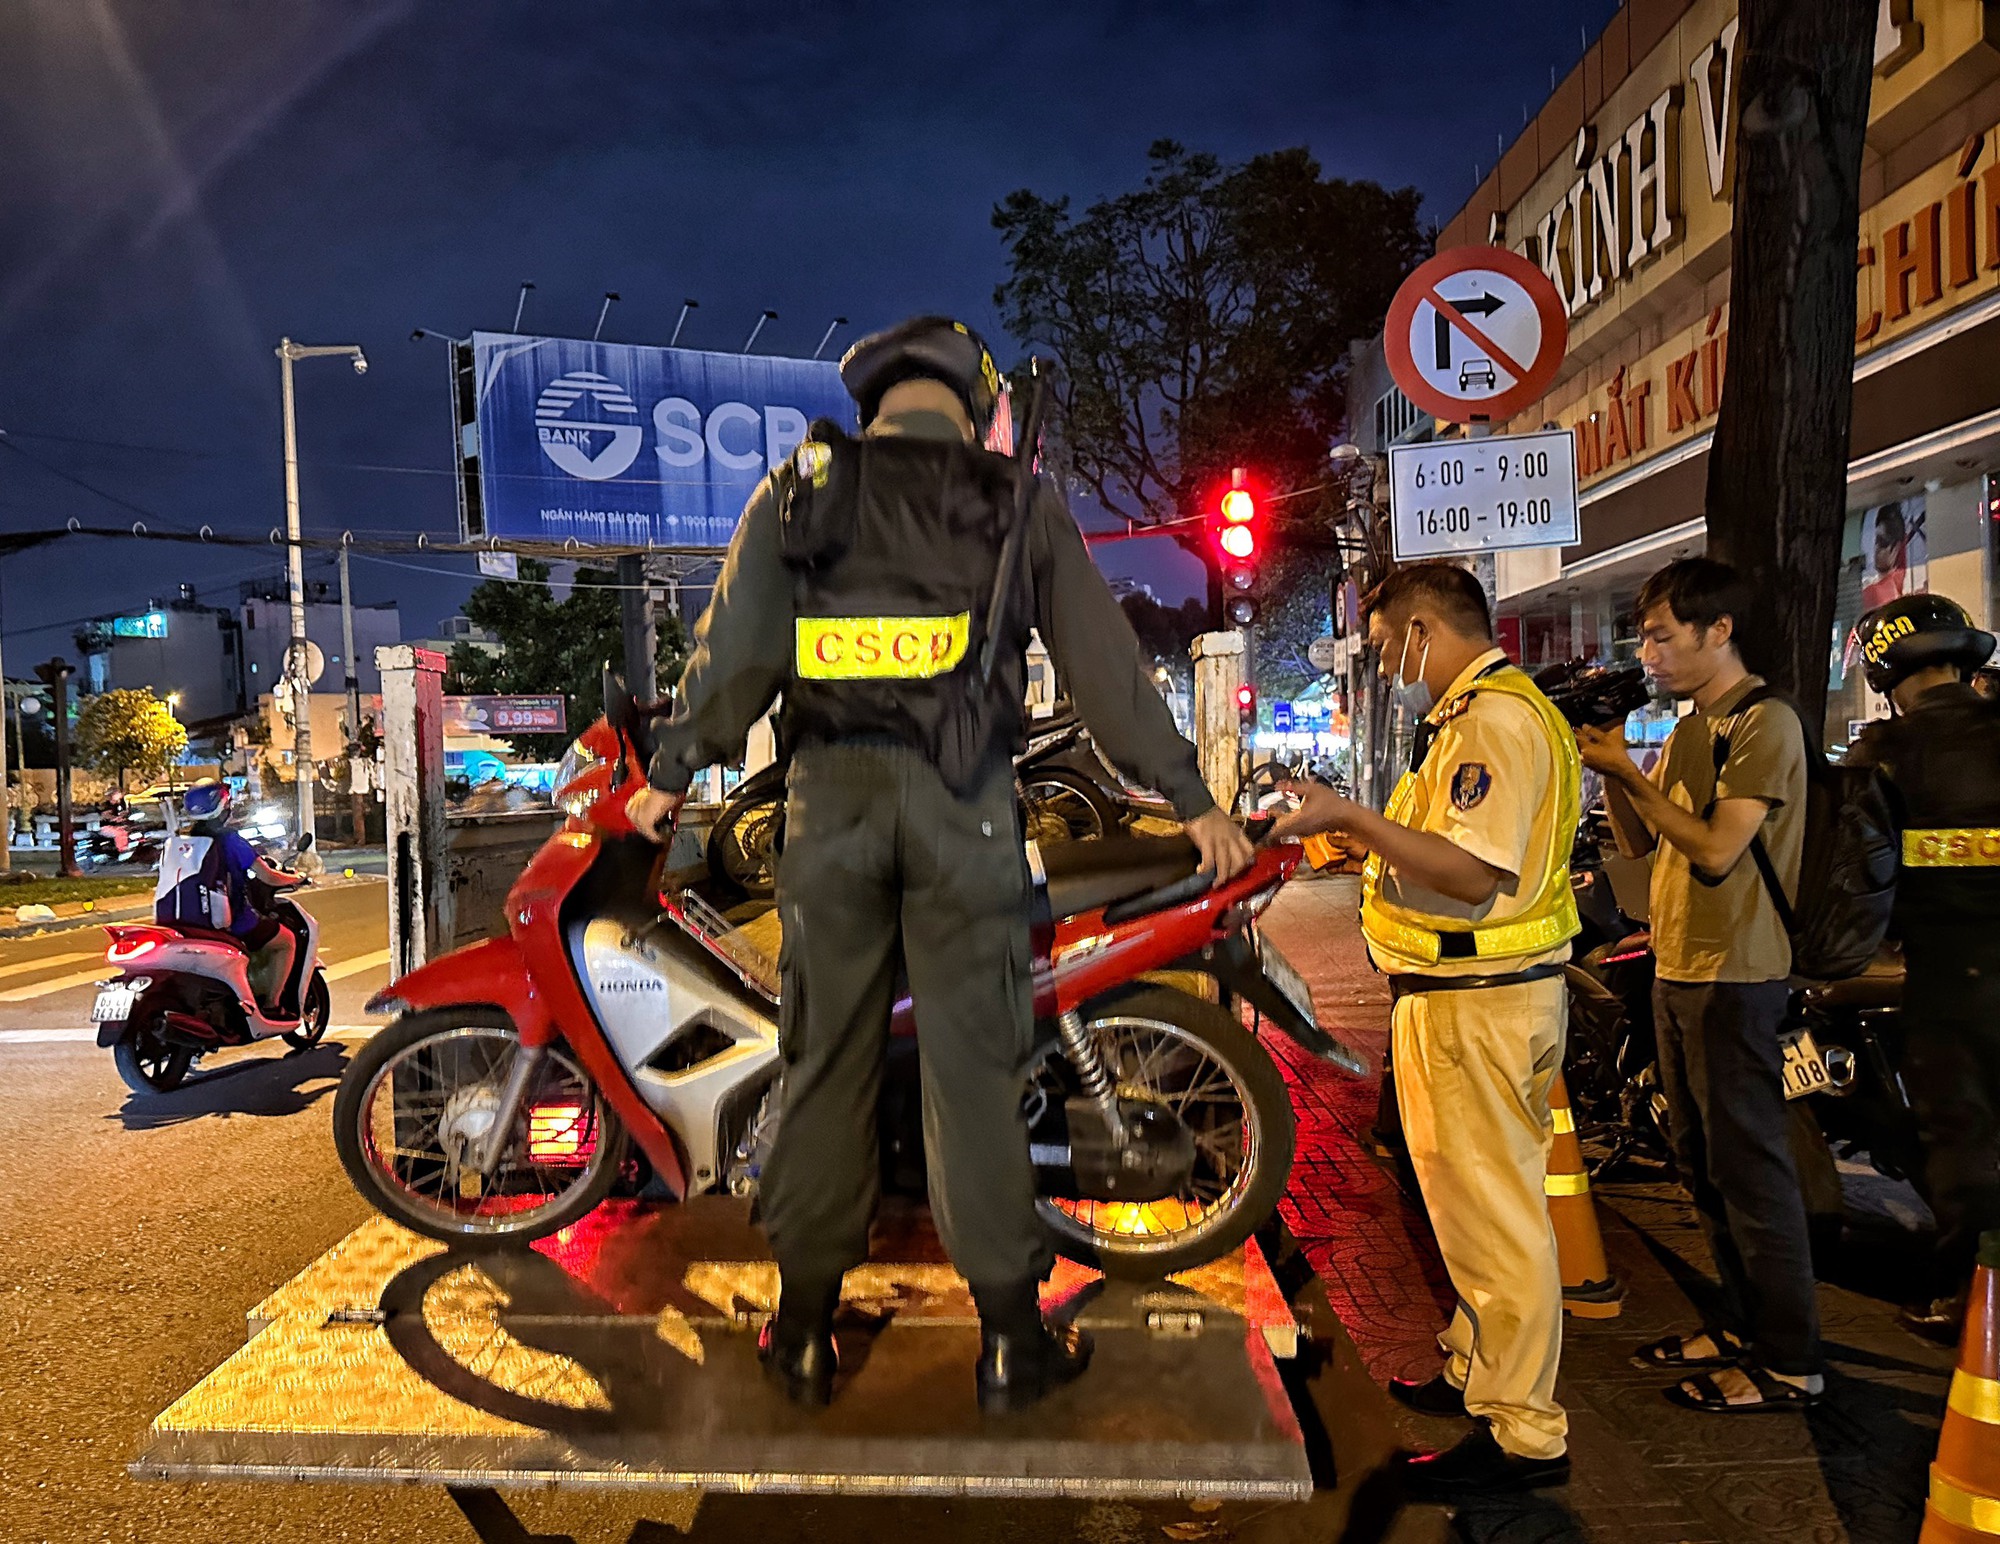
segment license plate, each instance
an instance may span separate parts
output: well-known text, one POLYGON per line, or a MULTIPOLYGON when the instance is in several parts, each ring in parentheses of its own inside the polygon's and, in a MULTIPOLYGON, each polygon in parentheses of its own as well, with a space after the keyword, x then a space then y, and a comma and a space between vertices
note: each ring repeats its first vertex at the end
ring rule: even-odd
POLYGON ((1828 1090, 1832 1085, 1831 1078, 1822 1056, 1810 1032, 1802 1028, 1782 1034, 1780 1042, 1783 1060, 1782 1074, 1785 1097, 1789 1100, 1828 1090))
POLYGON ((121 1022, 129 1018, 132 1005, 139 995, 139 987, 125 984, 117 984, 101 989, 95 998, 91 1012, 92 1023, 121 1022))
POLYGON ((1260 933, 1258 938, 1260 962, 1265 975, 1294 1009, 1309 1023, 1318 1027, 1310 991, 1303 978, 1284 956, 1279 949, 1260 933))

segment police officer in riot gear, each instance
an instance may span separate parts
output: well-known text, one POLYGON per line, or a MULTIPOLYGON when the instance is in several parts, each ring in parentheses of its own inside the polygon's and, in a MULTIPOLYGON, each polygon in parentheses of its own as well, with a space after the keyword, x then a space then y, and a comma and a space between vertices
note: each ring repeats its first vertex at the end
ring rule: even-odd
POLYGON ((2000 912, 2000 705, 1975 691, 1969 681, 1995 649, 1995 637, 1974 627, 1964 608, 1941 596, 1915 594, 1868 612, 1856 630, 1868 686, 1891 699, 1893 717, 1869 726, 1853 745, 1849 763, 1877 766, 1888 781, 1903 830, 1903 858, 1892 924, 1905 952, 1902 1074, 1925 1143, 1928 1199, 1940 1227, 1928 1299, 1903 1311, 1905 1326, 1934 1339, 1956 1342, 1979 1234, 2000 1227, 2000 941, 1992 922, 2000 912))
POLYGON ((1006 534, 1014 520, 1016 463, 979 447, 998 403, 999 376, 983 343, 962 324, 926 316, 860 341, 840 366, 864 428, 855 440, 824 420, 746 506, 642 796, 633 805, 634 822, 657 835, 697 769, 740 752, 750 726, 782 691, 781 735, 792 748, 786 845, 777 874, 783 937, 784 1116, 763 1178, 762 1215, 783 1275, 780 1307, 761 1344, 767 1375, 801 1403, 826 1403, 837 1367, 832 1325, 843 1272, 864 1260, 878 1186, 876 1109, 898 963, 907 970, 922 1050, 923 1116, 934 1218, 952 1260, 969 1283, 983 1324, 976 1390, 986 1411, 1020 1409, 1083 1371, 1091 1350, 1086 1336, 1043 1323, 1037 1289, 1054 1261, 1038 1216, 1021 1097, 1033 1032, 1029 943, 1030 882, 1016 810, 1012 758, 1024 744, 1025 643, 1036 626, 1086 724, 1112 760, 1171 799, 1208 866, 1226 879, 1249 865, 1251 847, 1202 785, 1193 748, 1177 734, 1132 633, 1053 486, 1036 485, 1010 603, 993 604, 1006 534), (980 666, 990 624, 997 624, 990 674, 980 666))

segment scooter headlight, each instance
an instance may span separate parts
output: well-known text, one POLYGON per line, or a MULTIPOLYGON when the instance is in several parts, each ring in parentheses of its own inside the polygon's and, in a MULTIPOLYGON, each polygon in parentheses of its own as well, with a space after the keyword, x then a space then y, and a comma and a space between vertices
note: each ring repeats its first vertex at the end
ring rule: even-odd
POLYGON ((596 801, 601 790, 594 786, 580 788, 575 786, 581 778, 603 759, 579 740, 570 746, 558 766, 553 785, 558 806, 572 817, 582 818, 596 801))

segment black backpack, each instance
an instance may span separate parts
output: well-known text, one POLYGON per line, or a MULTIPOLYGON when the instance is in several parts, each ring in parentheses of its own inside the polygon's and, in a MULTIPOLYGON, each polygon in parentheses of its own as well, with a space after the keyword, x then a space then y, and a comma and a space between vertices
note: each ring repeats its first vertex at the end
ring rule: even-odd
MULTIPOLYGON (((1883 780, 1876 769, 1833 765, 1819 750, 1796 707, 1768 688, 1758 685, 1734 708, 1732 720, 1768 698, 1782 702, 1797 720, 1805 739, 1807 778, 1806 812, 1797 907, 1787 898, 1760 832, 1748 849, 1791 940, 1794 974, 1820 981, 1841 980, 1861 973, 1875 957, 1889 927, 1900 860, 1900 833, 1883 780)), ((1714 744, 1714 765, 1718 778, 1731 752, 1728 734, 1717 733, 1714 744)))

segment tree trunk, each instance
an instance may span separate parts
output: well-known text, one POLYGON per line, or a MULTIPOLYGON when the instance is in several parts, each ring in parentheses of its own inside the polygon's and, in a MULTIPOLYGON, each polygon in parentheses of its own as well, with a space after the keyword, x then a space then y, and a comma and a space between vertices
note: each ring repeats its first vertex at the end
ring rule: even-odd
POLYGON ((1745 661, 1800 703, 1816 740, 1824 717, 1837 575, 1844 527, 1857 287, 1858 186, 1869 99, 1875 0, 1742 0, 1728 365, 1710 458, 1706 503, 1708 552, 1738 567, 1759 603, 1737 626, 1745 661))

